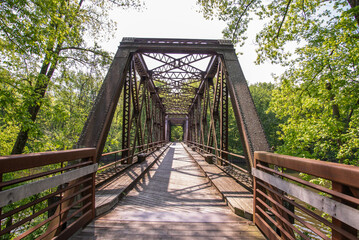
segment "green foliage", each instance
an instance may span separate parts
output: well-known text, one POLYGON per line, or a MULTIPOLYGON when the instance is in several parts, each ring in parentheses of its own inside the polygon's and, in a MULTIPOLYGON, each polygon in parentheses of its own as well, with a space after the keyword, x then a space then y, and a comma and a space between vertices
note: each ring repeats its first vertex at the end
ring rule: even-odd
POLYGON ((140 8, 141 3, 137 0, 118 0, 114 1, 96 0, 85 1, 81 0, 62 1, 58 0, 43 1, 33 0, 7 0, 1 2, 0 13, 0 54, 1 58, 0 67, 0 146, 0 155, 6 155, 11 153, 39 151, 71 148, 79 134, 78 129, 84 118, 83 114, 87 111, 98 90, 98 86, 87 86, 96 92, 90 93, 86 92, 87 85, 81 86, 77 85, 86 78, 91 79, 96 82, 103 79, 103 72, 107 70, 109 65, 110 54, 102 50, 99 46, 101 42, 111 37, 111 31, 115 30, 115 25, 108 17, 109 11, 115 6, 140 8), (19 133, 26 133, 26 137, 20 140, 24 143, 30 138, 24 149, 21 145, 16 151, 11 150, 19 133), (76 75, 73 83, 68 74, 76 75), (39 111, 40 107, 45 108, 39 111), (79 96, 79 101, 75 102, 79 96))
POLYGON ((244 154, 243 151, 239 130, 237 124, 234 113, 232 105, 229 100, 228 122, 228 147, 229 151, 235 153, 240 154, 244 154))
POLYGON ((171 126, 171 141, 182 141, 183 139, 183 127, 181 126, 171 126))
POLYGON ((121 105, 123 101, 120 97, 119 102, 116 111, 113 118, 109 132, 107 137, 105 146, 103 152, 109 152, 117 150, 122 149, 122 126, 123 128, 122 114, 123 114, 121 105))
POLYGON ((281 86, 273 92, 273 100, 270 107, 272 112, 276 113, 277 117, 287 121, 281 125, 282 130, 281 139, 285 142, 279 151, 281 152, 298 156, 314 158, 331 161, 340 161, 347 164, 358 165, 358 141, 359 137, 358 130, 359 126, 358 121, 359 85, 354 76, 357 72, 357 67, 350 67, 349 60, 357 65, 357 57, 350 53, 349 48, 356 54, 359 50, 356 43, 349 46, 344 42, 331 50, 332 54, 328 54, 322 49, 333 42, 329 39, 323 39, 322 45, 317 46, 309 45, 303 49, 303 60, 298 66, 287 71, 281 78, 281 86), (307 58, 314 50, 316 54, 316 58, 307 58), (345 60, 349 65, 344 65, 345 60))
POLYGON ((265 132, 269 145, 274 147, 275 149, 283 143, 278 138, 278 134, 280 131, 279 125, 282 121, 277 118, 273 112, 268 111, 269 107, 272 97, 272 93, 275 88, 275 85, 271 83, 258 83, 249 86, 250 91, 259 117, 265 132))
POLYGON ((78 73, 64 70, 61 75, 55 79, 55 83, 50 86, 48 93, 45 99, 46 103, 38 116, 37 122, 39 131, 37 137, 29 139, 27 146, 27 152, 34 152, 64 149, 72 149, 76 143, 95 100, 102 81, 102 76, 96 76, 79 71, 78 73))
POLYGON ((358 132, 359 84, 358 76, 359 56, 358 30, 359 14, 359 7, 356 2, 343 0, 339 1, 313 1, 291 0, 270 1, 248 0, 234 1, 230 0, 220 1, 199 0, 198 3, 202 5, 204 13, 207 17, 217 17, 226 21, 229 25, 224 31, 224 36, 235 42, 244 43, 246 30, 251 19, 256 14, 258 18, 263 20, 264 26, 257 35, 258 53, 257 64, 268 60, 273 63, 277 63, 287 67, 287 71, 279 78, 278 87, 273 93, 269 111, 281 120, 279 135, 283 145, 278 148, 278 152, 286 154, 332 161, 338 161, 348 164, 359 165, 359 136, 358 132))

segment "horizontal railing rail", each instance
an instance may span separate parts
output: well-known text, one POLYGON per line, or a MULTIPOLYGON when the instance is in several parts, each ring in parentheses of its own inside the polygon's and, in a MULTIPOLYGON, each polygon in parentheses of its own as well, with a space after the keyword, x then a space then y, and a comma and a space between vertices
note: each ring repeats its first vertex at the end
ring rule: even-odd
MULTIPOLYGON (((100 161, 100 166, 98 169, 96 179, 96 186, 105 182, 109 179, 116 175, 118 171, 124 167, 124 165, 121 165, 125 163, 130 159, 136 158, 139 154, 148 153, 149 153, 164 145, 166 141, 157 141, 159 142, 154 142, 137 146, 135 146, 135 151, 138 150, 138 152, 134 152, 134 153, 135 154, 124 157, 120 156, 120 153, 125 152, 130 152, 134 149, 132 148, 122 149, 120 150, 104 153, 100 156, 103 157, 108 157, 112 155, 114 155, 114 160, 104 165, 101 165, 101 158, 100 161), (142 150, 140 149, 143 148, 142 150)), ((125 166, 129 165, 130 164, 125 164, 125 166)))
POLYGON ((1 178, 0 187, 0 205, 1 211, 0 216, 1 226, 0 235, 2 239, 33 239, 38 238, 43 239, 60 238, 65 239, 82 227, 94 218, 95 211, 95 184, 94 186, 95 174, 98 166, 95 162, 96 148, 85 148, 70 150, 5 156, 0 157, 0 174, 1 178))
POLYGON ((358 239, 359 219, 359 167, 341 164, 309 159, 288 156, 265 152, 255 152, 254 156, 255 160, 252 172, 254 179, 254 222, 269 239, 358 239), (298 177, 299 174, 306 177, 298 177))
MULTIPOLYGON (((187 141, 188 144, 196 146, 198 148, 199 148, 206 153, 210 154, 214 154, 211 152, 207 150, 209 149, 215 151, 213 152, 217 151, 219 153, 226 154, 240 159, 245 160, 245 157, 241 155, 226 151, 222 150, 218 148, 217 149, 211 146, 206 145, 191 141, 187 141)), ((247 173, 248 173, 248 171, 229 161, 220 156, 217 156, 215 157, 221 161, 221 163, 225 163, 242 172, 247 173)))

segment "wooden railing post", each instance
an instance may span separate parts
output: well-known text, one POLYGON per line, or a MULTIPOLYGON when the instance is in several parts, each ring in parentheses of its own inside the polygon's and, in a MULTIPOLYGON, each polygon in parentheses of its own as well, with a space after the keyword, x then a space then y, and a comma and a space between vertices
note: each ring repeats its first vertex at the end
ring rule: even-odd
MULTIPOLYGON (((94 219, 96 215, 95 204, 95 190, 96 182, 95 184, 96 176, 96 172, 93 172, 92 175, 92 189, 91 187, 92 193, 92 203, 91 207, 92 211, 92 219, 94 219)), ((95 154, 92 158, 92 161, 94 165, 96 162, 96 156, 95 154)))
MULTIPOLYGON (((256 224, 256 214, 257 212, 256 207, 258 203, 257 198, 257 181, 255 176, 252 176, 253 180, 252 179, 253 185, 253 223, 256 224)), ((254 157, 254 165, 253 163, 254 168, 256 168, 257 162, 256 157, 254 157)))
MULTIPOLYGON (((333 217, 332 219, 332 223, 336 226, 337 226, 341 229, 343 229, 349 233, 354 234, 352 235, 357 236, 358 232, 357 229, 354 228, 333 217)), ((336 182, 332 182, 332 190, 336 191, 337 192, 347 194, 345 195, 353 196, 352 192, 350 191, 349 187, 342 184, 336 182)), ((332 229, 332 239, 335 240, 344 240, 349 239, 334 229, 332 229)), ((356 208, 359 206, 341 199, 337 197, 333 197, 333 199, 337 201, 353 207, 356 208)))

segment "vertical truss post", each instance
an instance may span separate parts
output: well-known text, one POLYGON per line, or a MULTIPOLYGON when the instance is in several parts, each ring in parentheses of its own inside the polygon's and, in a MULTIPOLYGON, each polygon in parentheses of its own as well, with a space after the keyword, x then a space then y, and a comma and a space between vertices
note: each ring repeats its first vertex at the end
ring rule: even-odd
POLYGON ((204 92, 202 104, 203 106, 200 113, 200 139, 199 143, 205 145, 205 134, 207 122, 207 110, 209 95, 209 88, 208 79, 204 79, 204 92))
MULTIPOLYGON (((221 106, 220 127, 220 138, 221 136, 220 144, 221 150, 226 151, 228 151, 228 96, 227 81, 226 72, 224 67, 222 63, 221 66, 221 86, 220 84, 221 92, 221 106)), ((228 160, 228 154, 222 152, 221 157, 224 159, 228 160)))
POLYGON ((201 112, 202 100, 203 94, 200 94, 200 98, 199 96, 197 106, 198 107, 197 110, 197 130, 196 134, 197 139, 197 143, 201 143, 201 119, 200 115, 201 117, 201 112))
POLYGON ((196 129, 198 129, 197 120, 198 116, 197 112, 198 108, 197 103, 198 105, 198 101, 197 100, 194 104, 193 113, 193 126, 194 124, 193 131, 194 129, 193 134, 193 140, 194 142, 198 142, 197 135, 198 130, 196 129))
POLYGON ((192 141, 192 123, 193 125, 192 120, 192 110, 191 110, 188 115, 188 122, 187 127, 188 125, 188 130, 187 141, 192 141))
POLYGON ((161 120, 162 124, 163 122, 161 131, 162 135, 162 140, 165 141, 166 141, 165 136, 165 130, 164 126, 165 118, 166 115, 164 111, 161 111, 161 115, 162 121, 161 120))
MULTIPOLYGON (((133 59, 132 63, 133 67, 132 68, 133 74, 131 80, 131 86, 133 101, 134 112, 133 115, 134 122, 136 125, 139 120, 140 120, 142 108, 142 104, 140 107, 140 103, 142 99, 143 101, 145 97, 140 98, 141 94, 140 95, 141 88, 142 86, 142 92, 144 93, 146 92, 146 88, 145 79, 141 77, 140 84, 139 82, 139 87, 137 88, 138 83, 136 73, 135 62, 133 59)), ((137 138, 137 143, 140 147, 141 146, 144 144, 142 136, 142 128, 140 123, 136 128, 135 134, 135 138, 137 138)), ((143 150, 143 146, 139 148, 139 150, 143 150)), ((135 143, 133 147, 135 147, 135 143)))
MULTIPOLYGON (((131 93, 130 88, 131 80, 130 82, 131 76, 131 69, 132 65, 131 65, 128 73, 127 74, 124 86, 123 107, 123 124, 122 129, 122 149, 126 149, 126 150, 122 152, 122 158, 125 158, 129 156, 130 138, 131 127, 130 123, 131 105, 131 93)), ((126 160, 121 163, 127 164, 129 160, 126 160)))
POLYGON ((155 116, 156 120, 156 141, 160 141, 161 140, 160 135, 160 129, 161 131, 160 126, 161 126, 160 119, 160 115, 161 111, 160 110, 159 103, 157 103, 156 106, 155 110, 156 112, 156 118, 155 116))
POLYGON ((149 91, 146 91, 146 117, 147 135, 147 145, 148 147, 150 143, 152 143, 153 136, 152 135, 152 125, 153 127, 152 120, 151 116, 153 112, 152 110, 151 112, 151 106, 153 109, 153 105, 151 103, 151 99, 149 91))
POLYGON ((168 127, 168 141, 171 141, 171 136, 172 138, 171 134, 172 135, 171 129, 172 131, 172 125, 170 121, 169 120, 168 127))
POLYGON ((189 114, 189 130, 188 141, 193 141, 192 134, 193 136, 193 114, 192 110, 189 114))

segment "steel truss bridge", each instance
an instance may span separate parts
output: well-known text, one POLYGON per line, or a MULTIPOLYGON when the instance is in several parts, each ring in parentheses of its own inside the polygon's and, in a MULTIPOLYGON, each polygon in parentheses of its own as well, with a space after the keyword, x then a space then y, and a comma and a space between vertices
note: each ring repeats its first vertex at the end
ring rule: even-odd
POLYGON ((138 38, 123 38, 78 141, 77 149, 62 151, 6 156, 0 158, 0 190, 1 225, 0 236, 4 239, 72 239, 165 238, 186 238, 273 239, 358 239, 359 219, 359 171, 358 167, 287 156, 271 153, 248 87, 232 43, 226 40, 157 39, 138 38), (122 149, 113 152, 102 153, 115 114, 122 114, 121 139, 122 149), (236 120, 243 156, 231 152, 228 147, 229 111, 233 111, 236 120), (170 143, 171 127, 177 125, 183 126, 183 143, 170 143), (323 186, 298 178, 294 173, 304 173, 327 180, 328 184, 323 186), (232 159, 240 159, 246 162, 246 170, 233 163, 232 159))

